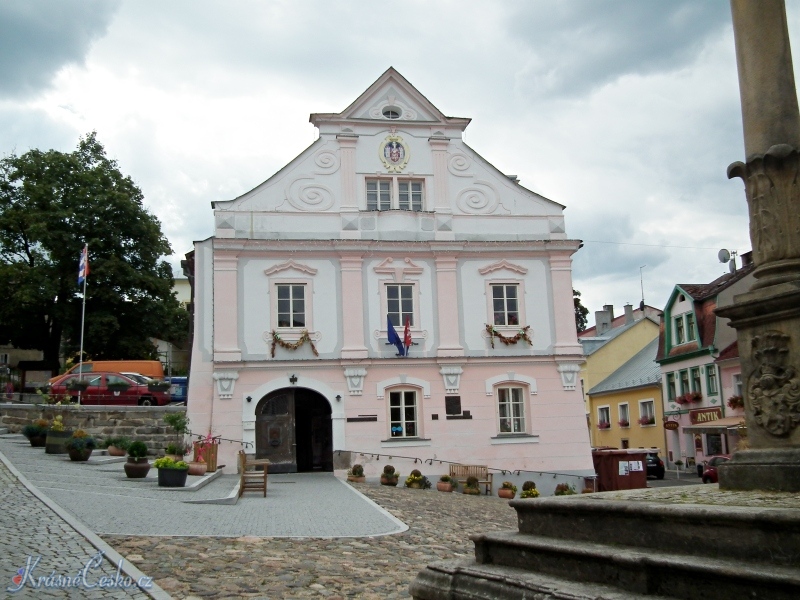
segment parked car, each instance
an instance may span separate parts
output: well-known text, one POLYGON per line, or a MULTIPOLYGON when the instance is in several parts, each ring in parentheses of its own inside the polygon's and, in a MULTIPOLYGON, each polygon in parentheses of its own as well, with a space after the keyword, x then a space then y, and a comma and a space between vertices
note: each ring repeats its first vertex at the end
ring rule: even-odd
POLYGON ((648 452, 646 456, 646 468, 648 477, 653 476, 660 480, 665 478, 665 466, 663 460, 659 457, 657 452, 648 452))
POLYGON ((730 455, 716 455, 709 458, 709 459, 705 464, 702 476, 703 483, 718 483, 718 472, 717 467, 722 464, 730 460, 730 455))
POLYGON ((128 372, 121 372, 121 374, 132 379, 137 382, 143 384, 148 384, 157 380, 146 376, 140 373, 128 372))
MULTIPOLYGON (((122 372, 134 372, 142 374, 146 376, 160 379, 164 377, 163 367, 160 361, 156 360, 121 360, 119 361, 88 361, 81 363, 75 365, 64 374, 78 373, 107 372, 121 373, 122 372)), ((50 379, 50 383, 54 383, 61 376, 57 376, 50 379)))
MULTIPOLYGON (((81 389, 80 394, 81 403, 85 405, 128 405, 137 406, 165 405, 170 403, 170 396, 168 390, 155 390, 146 383, 140 383, 133 379, 120 373, 102 372, 83 373, 83 380, 85 389, 81 389)), ((68 395, 74 403, 78 399, 77 383, 81 378, 80 374, 69 374, 62 377, 50 385, 50 394, 58 396, 68 395)))

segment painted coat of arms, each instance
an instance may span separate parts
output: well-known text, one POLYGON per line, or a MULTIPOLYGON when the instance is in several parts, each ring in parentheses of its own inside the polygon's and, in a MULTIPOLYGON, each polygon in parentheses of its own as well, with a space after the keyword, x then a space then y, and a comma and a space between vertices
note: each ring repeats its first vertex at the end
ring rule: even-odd
POLYGON ((403 170, 408 163, 409 155, 409 150, 406 144, 400 136, 394 135, 388 135, 381 143, 379 150, 379 156, 381 160, 388 172, 399 172, 403 170))

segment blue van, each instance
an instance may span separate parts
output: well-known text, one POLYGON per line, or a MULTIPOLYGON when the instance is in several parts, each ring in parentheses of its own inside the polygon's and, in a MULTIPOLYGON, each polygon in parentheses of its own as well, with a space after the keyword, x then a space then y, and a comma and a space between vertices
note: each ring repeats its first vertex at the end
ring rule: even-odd
POLYGON ((175 376, 173 377, 165 377, 164 380, 170 382, 170 391, 171 401, 174 403, 181 403, 185 404, 187 400, 187 391, 188 377, 184 376, 175 376))

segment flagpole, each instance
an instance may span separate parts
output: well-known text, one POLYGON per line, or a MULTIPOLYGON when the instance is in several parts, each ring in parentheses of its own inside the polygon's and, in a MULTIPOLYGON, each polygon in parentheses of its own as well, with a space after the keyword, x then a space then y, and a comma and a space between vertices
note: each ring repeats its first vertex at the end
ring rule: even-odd
MULTIPOLYGON (((83 360, 84 332, 85 319, 86 301, 86 296, 88 273, 84 272, 83 275, 83 296, 82 309, 81 332, 80 344, 79 365, 79 381, 83 381, 83 372, 82 368, 83 360)), ((88 244, 86 244, 84 251, 84 264, 88 263, 88 244)), ((78 392, 78 404, 81 404, 82 389, 79 385, 78 392)))

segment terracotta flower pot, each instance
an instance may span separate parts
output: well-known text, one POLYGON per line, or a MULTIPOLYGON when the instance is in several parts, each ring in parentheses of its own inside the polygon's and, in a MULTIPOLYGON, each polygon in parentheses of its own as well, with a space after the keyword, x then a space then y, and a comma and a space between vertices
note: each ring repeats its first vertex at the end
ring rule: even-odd
POLYGON ((351 476, 347 476, 347 480, 353 482, 360 483, 364 483, 366 479, 366 477, 364 476, 360 476, 360 477, 349 475, 351 476))
POLYGON ((398 481, 398 477, 396 476, 391 477, 391 478, 384 475, 382 475, 380 479, 380 481, 381 485, 390 486, 397 486, 398 481))
POLYGON ((207 470, 207 466, 205 462, 197 462, 193 461, 187 463, 189 467, 189 471, 188 474, 194 476, 202 476, 206 474, 207 470))
POLYGON ((109 456, 115 456, 117 457, 126 455, 126 451, 120 448, 113 445, 107 446, 107 452, 109 456))
POLYGON ((498 492, 498 497, 508 499, 513 499, 515 496, 515 492, 511 489, 503 488, 499 488, 497 494, 498 492))
POLYGON ((441 492, 451 492, 453 491, 453 487, 452 483, 439 481, 438 483, 437 481, 437 490, 441 492))
POLYGON ((414 482, 409 484, 408 483, 407 487, 413 489, 421 489, 422 485, 420 482, 414 482))
POLYGON ((464 487, 462 492, 463 494, 472 495, 480 495, 481 493, 480 489, 476 488, 464 487))

